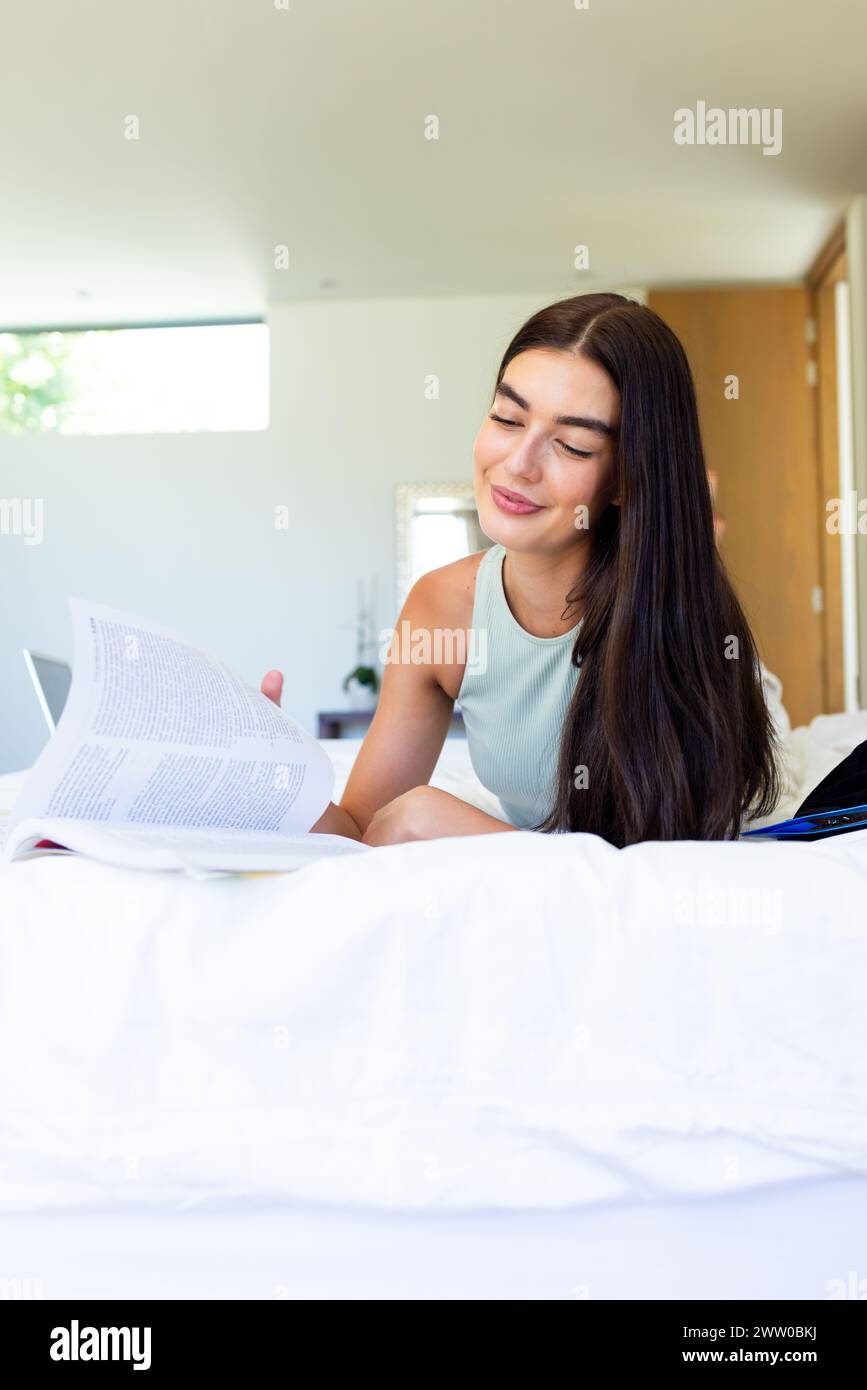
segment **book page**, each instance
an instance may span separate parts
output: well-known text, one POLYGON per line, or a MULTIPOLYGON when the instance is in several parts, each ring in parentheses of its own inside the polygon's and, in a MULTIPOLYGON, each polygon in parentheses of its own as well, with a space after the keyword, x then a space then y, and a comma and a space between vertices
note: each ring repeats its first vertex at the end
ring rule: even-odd
POLYGON ((219 872, 258 871, 288 872, 322 860, 369 852, 369 847, 347 837, 325 834, 282 835, 271 832, 234 831, 139 824, 133 827, 79 821, 42 819, 19 821, 16 831, 19 840, 15 858, 33 857, 72 851, 123 867, 155 869, 179 869, 219 872))
POLYGON ((56 731, 31 772, 15 804, 13 821, 36 817, 64 818, 132 827, 150 825, 292 834, 307 832, 329 804, 334 782, 332 763, 316 741, 255 688, 175 634, 152 623, 106 607, 73 599, 74 653, 72 688, 56 731))

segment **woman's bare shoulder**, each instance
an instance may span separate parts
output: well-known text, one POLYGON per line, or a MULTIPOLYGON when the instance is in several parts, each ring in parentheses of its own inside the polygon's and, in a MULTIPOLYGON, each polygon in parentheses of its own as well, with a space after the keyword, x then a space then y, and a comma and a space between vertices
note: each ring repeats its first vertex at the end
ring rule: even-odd
POLYGON ((418 580, 411 594, 420 621, 436 626, 469 628, 472 618, 476 579, 479 565, 486 551, 482 550, 428 572, 418 580))
POLYGON ((414 584, 403 610, 402 617, 409 620, 413 630, 426 630, 433 635, 432 658, 429 668, 433 678, 450 699, 454 700, 460 689, 464 673, 473 613, 476 578, 484 550, 426 573, 414 584))

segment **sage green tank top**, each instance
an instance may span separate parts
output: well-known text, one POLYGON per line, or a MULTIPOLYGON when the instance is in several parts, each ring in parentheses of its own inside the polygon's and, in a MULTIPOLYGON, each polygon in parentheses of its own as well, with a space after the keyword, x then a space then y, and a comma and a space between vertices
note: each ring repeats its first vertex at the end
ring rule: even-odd
POLYGON ((529 633, 517 622, 506 601, 501 574, 506 548, 496 543, 485 552, 477 572, 467 663, 457 700, 462 712, 472 766, 481 783, 498 797, 511 824, 520 828, 537 823, 548 813, 554 796, 558 754, 566 714, 580 671, 571 665, 572 648, 582 620, 559 637, 542 638, 529 633))

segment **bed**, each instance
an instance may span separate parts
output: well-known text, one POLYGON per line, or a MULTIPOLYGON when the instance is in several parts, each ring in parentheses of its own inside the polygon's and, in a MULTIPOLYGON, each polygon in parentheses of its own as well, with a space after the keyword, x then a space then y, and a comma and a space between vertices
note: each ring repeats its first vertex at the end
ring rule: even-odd
MULTIPOLYGON (((851 1298, 853 1271, 867 1271, 867 830, 818 844, 649 843, 618 852, 594 836, 487 836, 390 847, 283 876, 201 880, 120 870, 69 856, 14 864, 0 870, 0 1282, 7 1298, 851 1298)), ((867 734, 867 714, 824 716, 787 734, 784 814, 867 734)), ((475 780, 462 741, 448 740, 432 781, 495 813, 497 803, 475 780)), ((340 792, 359 744, 328 742, 340 792)), ((10 801, 17 779, 0 778, 0 803, 10 801)))

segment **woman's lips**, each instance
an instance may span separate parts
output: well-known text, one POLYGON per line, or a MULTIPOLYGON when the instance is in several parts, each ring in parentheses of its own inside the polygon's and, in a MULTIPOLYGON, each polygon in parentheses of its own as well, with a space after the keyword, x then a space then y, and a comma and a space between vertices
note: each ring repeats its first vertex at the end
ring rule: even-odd
POLYGON ((491 485, 491 491, 493 499, 498 507, 505 512, 515 515, 530 514, 543 509, 541 506, 531 503, 519 495, 504 489, 496 485, 491 485))

